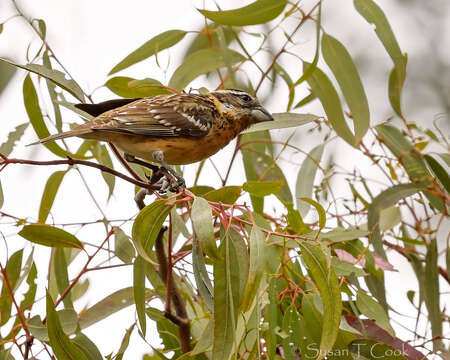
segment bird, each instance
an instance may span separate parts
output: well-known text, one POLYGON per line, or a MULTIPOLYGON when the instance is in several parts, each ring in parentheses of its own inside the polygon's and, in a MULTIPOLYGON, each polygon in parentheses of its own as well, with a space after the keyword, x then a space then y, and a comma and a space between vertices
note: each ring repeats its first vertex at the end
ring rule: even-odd
POLYGON ((70 137, 99 140, 112 143, 125 152, 126 161, 138 158, 159 164, 170 173, 184 186, 184 180, 169 166, 194 163, 208 158, 223 148, 241 132, 256 123, 274 120, 270 112, 263 107, 255 96, 239 89, 222 89, 204 93, 177 93, 130 99, 117 99, 95 104, 77 104, 76 107, 94 116, 93 119, 69 131, 49 136, 35 143, 45 143, 70 137))

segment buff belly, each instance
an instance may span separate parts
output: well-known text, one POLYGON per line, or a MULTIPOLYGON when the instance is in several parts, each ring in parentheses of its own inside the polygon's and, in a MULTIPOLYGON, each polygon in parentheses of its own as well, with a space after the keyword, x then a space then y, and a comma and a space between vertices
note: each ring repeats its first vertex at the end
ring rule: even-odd
POLYGON ((154 151, 162 151, 166 162, 171 165, 188 164, 200 161, 216 153, 230 142, 234 138, 233 134, 226 134, 225 131, 221 137, 214 137, 206 136, 202 138, 160 138, 145 136, 134 136, 119 134, 114 134, 110 140, 112 142, 125 152, 140 158, 150 161, 154 161, 153 154, 154 151))

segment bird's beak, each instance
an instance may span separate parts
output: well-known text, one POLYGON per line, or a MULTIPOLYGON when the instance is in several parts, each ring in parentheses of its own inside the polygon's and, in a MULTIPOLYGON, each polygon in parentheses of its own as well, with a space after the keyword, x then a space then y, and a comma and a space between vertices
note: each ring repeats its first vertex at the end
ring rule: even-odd
POLYGON ((274 120, 273 116, 263 107, 261 106, 253 109, 251 113, 253 118, 255 119, 255 122, 259 122, 272 121, 274 120))

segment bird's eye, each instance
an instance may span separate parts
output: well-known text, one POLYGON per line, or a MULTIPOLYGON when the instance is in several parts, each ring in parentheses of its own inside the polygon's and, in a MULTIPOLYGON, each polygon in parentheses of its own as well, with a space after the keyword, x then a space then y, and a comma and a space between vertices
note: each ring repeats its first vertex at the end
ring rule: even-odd
POLYGON ((241 96, 240 96, 243 101, 247 102, 251 100, 251 97, 248 95, 243 95, 241 96))

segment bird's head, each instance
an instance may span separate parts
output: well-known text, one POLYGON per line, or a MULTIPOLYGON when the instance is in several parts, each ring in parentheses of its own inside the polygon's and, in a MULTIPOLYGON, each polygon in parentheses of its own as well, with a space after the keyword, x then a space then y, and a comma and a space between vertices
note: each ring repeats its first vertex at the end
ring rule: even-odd
POLYGON ((221 90, 217 90, 210 93, 213 96, 218 100, 219 104, 218 108, 219 112, 226 117, 231 117, 245 122, 247 126, 249 126, 255 123, 274 120, 272 116, 259 102, 257 98, 244 91, 235 89, 225 89, 221 90))

